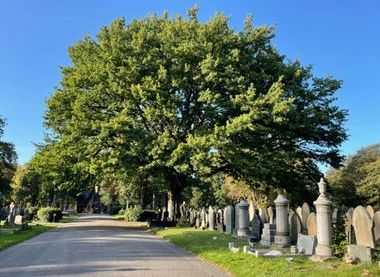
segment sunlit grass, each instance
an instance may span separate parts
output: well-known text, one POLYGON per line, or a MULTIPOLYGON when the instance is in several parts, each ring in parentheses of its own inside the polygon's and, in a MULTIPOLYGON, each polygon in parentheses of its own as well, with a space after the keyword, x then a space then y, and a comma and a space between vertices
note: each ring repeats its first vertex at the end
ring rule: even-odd
MULTIPOLYGON (((157 230, 157 234, 175 244, 182 247, 191 252, 214 264, 219 266, 236 276, 240 276, 244 277, 251 276, 311 276, 316 277, 321 276, 325 277, 327 276, 350 277, 362 276, 363 270, 368 269, 371 275, 366 276, 380 276, 380 269, 378 265, 349 265, 342 261, 337 259, 321 263, 311 261, 305 257, 298 257, 289 262, 284 257, 276 258, 258 258, 251 255, 240 252, 235 254, 228 250, 228 242, 234 241, 232 236, 215 231, 204 231, 191 228, 170 228, 157 230)), ((242 245, 247 243, 240 242, 239 245, 242 249, 242 245)))

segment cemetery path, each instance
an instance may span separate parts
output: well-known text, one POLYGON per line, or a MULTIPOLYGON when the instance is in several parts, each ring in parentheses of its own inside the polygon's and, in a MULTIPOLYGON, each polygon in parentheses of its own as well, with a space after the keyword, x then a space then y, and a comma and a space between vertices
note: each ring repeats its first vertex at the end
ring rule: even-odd
POLYGON ((153 235, 141 230, 126 228, 121 221, 117 221, 108 216, 92 216, 81 216, 77 221, 61 225, 59 227, 16 245, 10 247, 0 252, 0 276, 134 276, 194 276, 198 277, 209 276, 228 276, 227 274, 216 268, 189 254, 185 251, 153 235))

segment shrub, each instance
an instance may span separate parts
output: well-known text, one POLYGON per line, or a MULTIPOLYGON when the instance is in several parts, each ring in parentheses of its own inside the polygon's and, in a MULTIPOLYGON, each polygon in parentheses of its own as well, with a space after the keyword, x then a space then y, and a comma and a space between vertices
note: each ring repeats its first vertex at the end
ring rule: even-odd
POLYGON ((149 220, 151 221, 157 219, 158 215, 158 213, 156 211, 152 210, 142 210, 142 211, 138 217, 138 221, 145 221, 149 220))
POLYGON ((177 225, 177 227, 191 227, 190 221, 189 223, 184 217, 183 219, 182 217, 178 220, 177 225))
POLYGON ((39 207, 35 207, 31 206, 26 209, 26 220, 32 220, 37 218, 37 213, 40 208, 39 207))
POLYGON ((110 215, 114 215, 118 214, 121 209, 122 209, 120 205, 111 204, 109 207, 109 213, 110 215))
POLYGON ((136 207, 131 207, 126 210, 124 214, 125 220, 128 221, 135 221, 139 220, 139 218, 140 214, 144 211, 138 206, 134 206, 136 207))
POLYGON ((62 219, 62 213, 60 209, 58 208, 48 207, 44 207, 46 208, 40 208, 37 213, 38 219, 44 222, 53 222, 53 219, 56 223, 57 222, 62 219), (55 213, 55 218, 54 216, 55 213))

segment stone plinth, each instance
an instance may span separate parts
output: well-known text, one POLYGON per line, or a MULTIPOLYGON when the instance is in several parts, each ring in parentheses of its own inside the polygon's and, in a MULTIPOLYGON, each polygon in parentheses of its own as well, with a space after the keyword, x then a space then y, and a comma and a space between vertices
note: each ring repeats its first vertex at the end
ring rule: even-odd
POLYGON ((276 240, 274 239, 276 232, 276 226, 275 224, 265 223, 261 237, 261 239, 260 243, 265 246, 269 246, 276 240))

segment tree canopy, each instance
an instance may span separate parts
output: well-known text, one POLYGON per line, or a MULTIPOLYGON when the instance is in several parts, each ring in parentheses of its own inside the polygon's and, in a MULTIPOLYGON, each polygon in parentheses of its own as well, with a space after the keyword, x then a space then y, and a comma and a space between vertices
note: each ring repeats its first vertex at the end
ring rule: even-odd
POLYGON ((274 29, 270 27, 254 25, 248 16, 242 31, 236 31, 229 27, 227 17, 219 13, 206 22, 200 22, 197 16, 197 8, 189 9, 187 17, 178 16, 174 17, 153 15, 126 23, 124 18, 117 19, 108 26, 102 28, 95 38, 87 37, 70 47, 69 52, 72 64, 62 68, 61 84, 47 102, 46 125, 52 132, 55 143, 60 144, 60 155, 65 152, 85 172, 93 175, 94 179, 105 179, 107 175, 122 181, 137 180, 163 184, 176 197, 187 187, 198 186, 216 174, 225 174, 237 180, 243 180, 253 188, 265 186, 283 189, 289 192, 302 191, 316 181, 321 174, 315 163, 338 166, 342 160, 338 148, 346 138, 346 133, 342 125, 346 118, 346 111, 334 105, 335 93, 342 83, 332 77, 315 77, 310 66, 302 66, 299 61, 290 61, 273 46, 274 29))

